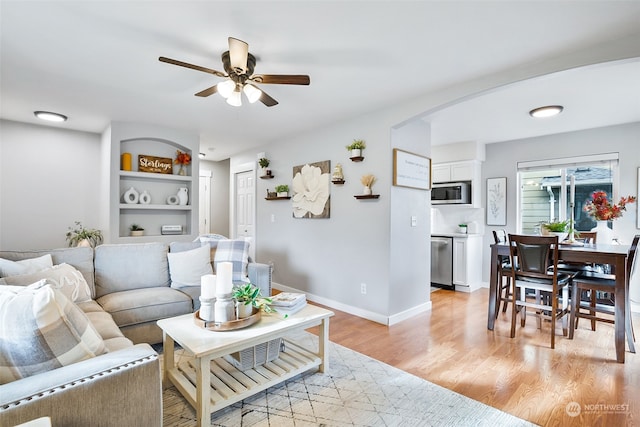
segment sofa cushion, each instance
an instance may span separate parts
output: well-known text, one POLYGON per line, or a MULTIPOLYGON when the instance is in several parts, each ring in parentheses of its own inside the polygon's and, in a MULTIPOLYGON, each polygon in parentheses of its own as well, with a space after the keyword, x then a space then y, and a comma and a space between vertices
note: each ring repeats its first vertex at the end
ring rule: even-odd
POLYGON ((168 248, 166 244, 156 242, 154 243, 119 244, 100 245, 95 248, 95 265, 96 297, 98 298, 111 293, 137 289, 163 287, 169 287, 170 283, 167 255, 168 248))
POLYGON ((234 283, 248 281, 247 274, 247 269, 249 257, 249 244, 247 241, 240 239, 228 239, 226 240, 220 240, 218 243, 215 258, 215 263, 216 267, 219 262, 231 262, 233 265, 233 274, 232 279, 234 283))
POLYGON ((65 296, 74 302, 79 302, 91 300, 91 291, 84 277, 79 271, 69 264, 63 263, 34 273, 11 276, 2 279, 5 284, 16 286, 27 286, 43 279, 53 287, 65 294, 65 296))
POLYGON ((213 274, 210 256, 210 250, 208 246, 202 246, 195 249, 179 252, 171 252, 167 254, 168 259, 171 283, 171 287, 179 289, 187 287, 197 286, 201 286, 201 277, 207 274, 213 274))
POLYGON ((192 312, 192 299, 186 294, 170 287, 159 287, 157 288, 147 288, 111 293, 98 298, 97 301, 105 311, 112 315, 115 322, 120 327, 167 318, 192 312))
POLYGON ((33 273, 53 266, 52 258, 50 254, 46 254, 39 257, 15 261, 7 259, 0 258, 0 277, 6 277, 33 273))
POLYGON ((101 336, 108 351, 111 352, 132 346, 134 345, 129 339, 125 337, 120 329, 116 324, 111 315, 105 311, 96 301, 91 300, 89 301, 77 303, 78 307, 85 313, 97 331, 101 336))
POLYGON ((17 290, 2 288, 0 292, 0 364, 0 384, 4 384, 15 380, 68 365, 103 354, 107 351, 102 339, 82 310, 73 303, 61 292, 42 280, 29 286, 21 287, 17 290))
POLYGON ((95 296, 94 267, 94 250, 90 247, 73 247, 69 248, 61 248, 45 250, 0 251, 0 258, 16 261, 35 258, 45 255, 51 255, 54 265, 66 263, 72 266, 81 272, 91 290, 92 297, 95 296))

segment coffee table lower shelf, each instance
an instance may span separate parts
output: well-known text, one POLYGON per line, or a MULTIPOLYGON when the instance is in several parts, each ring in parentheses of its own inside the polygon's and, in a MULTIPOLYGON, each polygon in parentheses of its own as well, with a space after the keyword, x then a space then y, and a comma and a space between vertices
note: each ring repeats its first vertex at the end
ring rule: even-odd
MULTIPOLYGON (((210 409, 212 413, 255 394, 320 365, 322 361, 318 355, 300 346, 294 342, 285 339, 285 350, 274 360, 254 368, 241 371, 223 358, 218 358, 211 361, 210 366, 210 409)), ((196 371, 195 360, 191 358, 181 363, 166 373, 168 377, 192 406, 197 408, 196 397, 196 371)))

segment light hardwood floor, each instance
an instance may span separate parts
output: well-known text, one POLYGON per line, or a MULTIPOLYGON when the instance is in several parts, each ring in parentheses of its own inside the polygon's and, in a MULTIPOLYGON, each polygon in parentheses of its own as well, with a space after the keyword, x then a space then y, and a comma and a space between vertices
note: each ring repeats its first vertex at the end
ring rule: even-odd
MULTIPOLYGON (((515 339, 510 339, 510 311, 500 314, 493 332, 486 329, 488 290, 482 289, 470 294, 443 290, 431 292, 433 310, 390 327, 334 310, 335 316, 331 318, 330 340, 471 398, 542 426, 625 426, 640 425, 640 354, 626 353, 626 363, 620 364, 615 361, 613 325, 598 322, 596 332, 591 331, 589 322, 582 320, 573 340, 563 337, 559 326, 555 350, 550 349, 549 323, 543 324, 543 330, 537 329, 535 319, 529 318, 525 329, 518 325, 515 339), (568 415, 566 408, 572 402, 577 402, 580 414, 573 417, 568 415)), ((634 326, 637 336, 640 332, 640 316, 634 315, 634 326)))

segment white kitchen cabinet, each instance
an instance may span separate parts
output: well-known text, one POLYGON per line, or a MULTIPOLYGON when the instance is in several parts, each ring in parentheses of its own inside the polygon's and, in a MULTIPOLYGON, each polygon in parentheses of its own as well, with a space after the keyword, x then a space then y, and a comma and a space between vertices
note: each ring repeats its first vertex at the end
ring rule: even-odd
POLYGON ((481 265, 482 255, 482 235, 469 235, 466 237, 453 237, 453 283, 457 291, 470 292, 480 287, 482 267, 481 265))
POLYGON ((480 167, 479 162, 475 161, 463 161, 465 162, 446 163, 434 164, 432 168, 432 181, 435 183, 462 181, 472 181, 479 177, 480 167))

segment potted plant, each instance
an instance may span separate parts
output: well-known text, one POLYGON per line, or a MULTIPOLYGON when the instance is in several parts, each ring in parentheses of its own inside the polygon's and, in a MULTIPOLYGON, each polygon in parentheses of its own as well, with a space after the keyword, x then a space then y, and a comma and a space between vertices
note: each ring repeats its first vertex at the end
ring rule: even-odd
POLYGON ((101 231, 96 229, 90 229, 83 227, 80 221, 75 221, 75 227, 69 227, 69 230, 66 234, 66 240, 68 241, 69 247, 78 246, 85 246, 94 248, 103 242, 103 236, 101 231))
POLYGON ((262 176, 270 176, 271 174, 271 170, 267 169, 270 163, 270 161, 266 158, 264 157, 259 159, 258 163, 262 170, 262 176))
POLYGON ((459 224, 458 225, 458 229, 460 233, 467 234, 468 228, 466 223, 461 223, 459 224))
POLYGON ((133 236, 143 236, 144 232, 144 228, 143 228, 136 224, 132 224, 130 227, 130 235, 133 236))
POLYGON ((555 221, 544 223, 542 224, 541 231, 542 235, 557 235, 559 241, 563 241, 568 235, 567 228, 569 223, 568 219, 564 221, 555 221))
POLYGON ((364 140, 358 140, 354 139, 352 143, 346 146, 346 149, 351 152, 351 157, 361 157, 362 153, 362 149, 366 148, 366 145, 364 140))
POLYGON ((372 188, 371 188, 376 179, 374 175, 368 174, 370 175, 363 175, 361 178, 361 182, 363 185, 363 195, 371 195, 372 193, 372 188))
POLYGON ((285 184, 280 184, 282 185, 277 185, 275 188, 276 194, 277 192, 277 197, 288 197, 289 187, 289 186, 285 184))
POLYGON ((270 305, 272 301, 271 298, 261 296, 260 288, 250 283, 246 283, 246 284, 234 286, 232 294, 233 297, 236 301, 236 310, 238 319, 245 318, 251 316, 254 307, 267 312, 274 312, 270 305))

